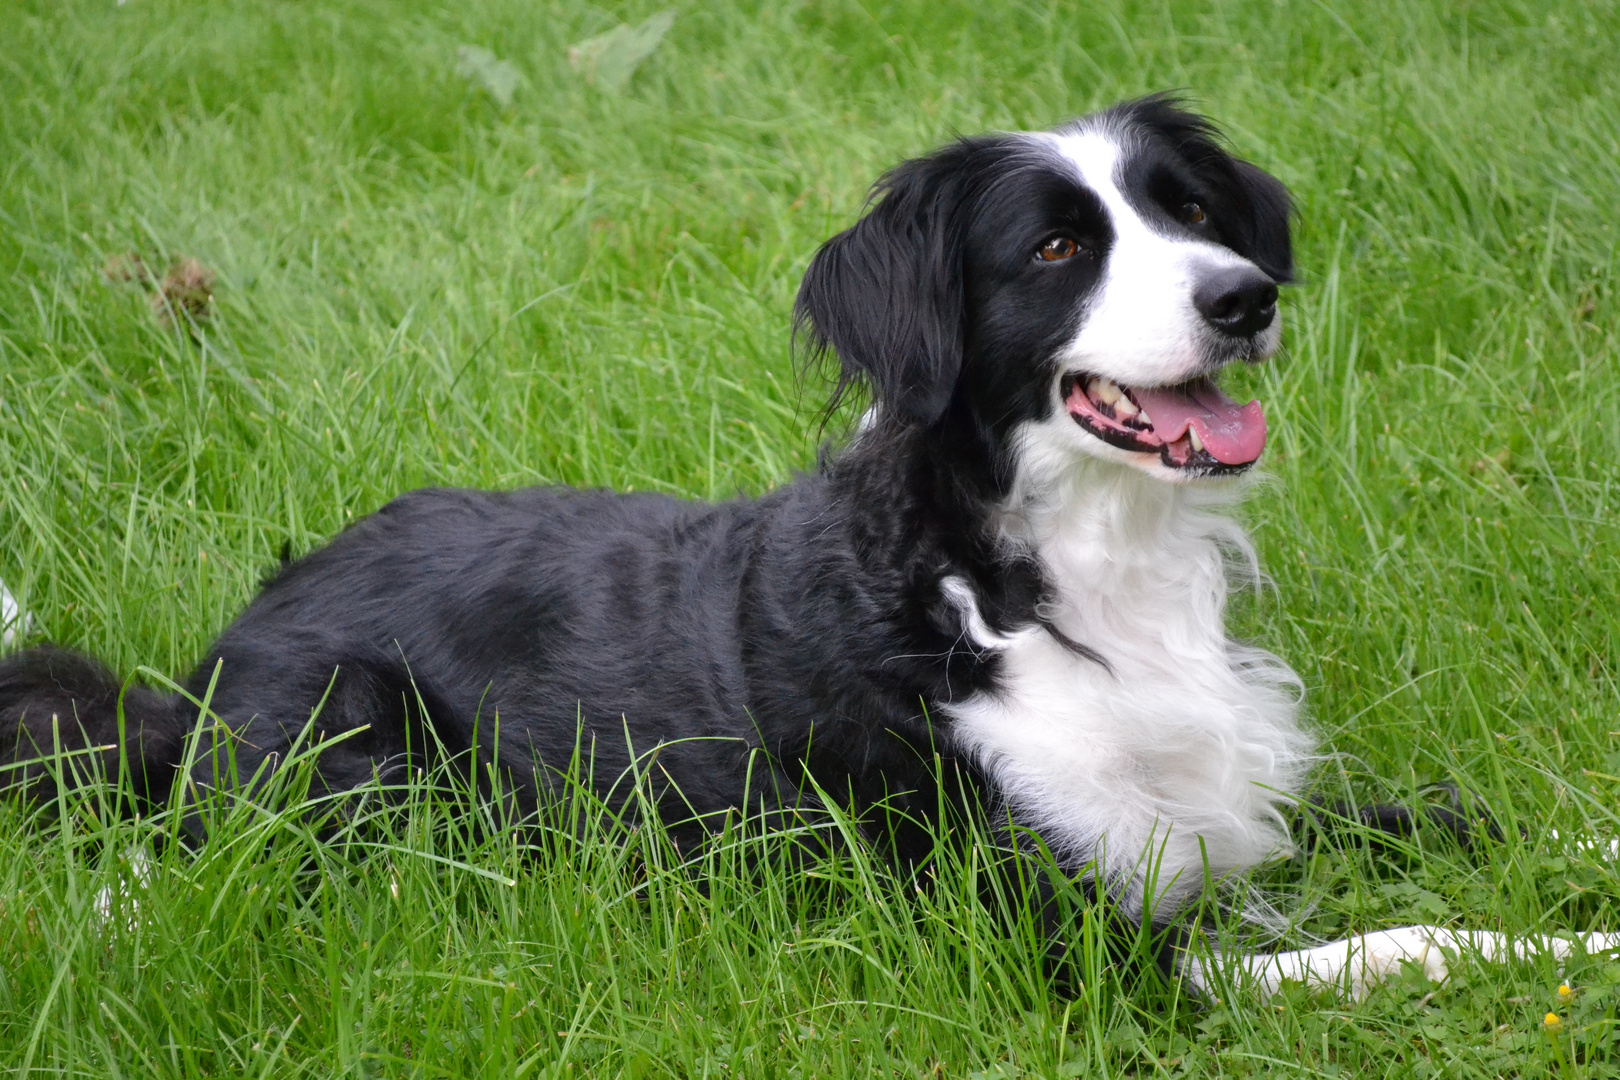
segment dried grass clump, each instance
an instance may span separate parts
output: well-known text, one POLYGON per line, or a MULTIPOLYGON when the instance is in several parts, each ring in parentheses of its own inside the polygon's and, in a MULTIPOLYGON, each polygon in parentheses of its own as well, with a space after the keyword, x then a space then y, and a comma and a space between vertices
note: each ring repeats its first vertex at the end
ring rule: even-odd
POLYGON ((103 275, 109 283, 117 285, 134 284, 150 292, 149 302, 154 314, 165 327, 181 323, 195 325, 207 322, 212 313, 213 297, 216 276, 212 270, 194 258, 174 259, 160 279, 138 252, 112 255, 103 266, 103 275))
POLYGON ((171 266, 152 297, 152 305, 155 312, 165 323, 177 320, 182 316, 191 323, 205 323, 211 314, 215 281, 215 273, 195 259, 187 259, 171 266))

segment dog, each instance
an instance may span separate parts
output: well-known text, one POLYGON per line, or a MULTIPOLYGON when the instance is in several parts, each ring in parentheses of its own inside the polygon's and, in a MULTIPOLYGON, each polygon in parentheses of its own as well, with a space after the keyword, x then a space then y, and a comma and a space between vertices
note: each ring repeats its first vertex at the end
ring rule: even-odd
MULTIPOLYGON (((1228 636, 1223 615, 1233 574, 1255 574, 1253 548, 1229 513, 1267 440, 1262 403, 1237 404, 1215 382, 1228 366, 1264 362, 1280 345, 1279 287, 1293 279, 1290 194, 1276 178, 1227 152, 1213 125, 1167 96, 1147 96, 1045 132, 966 137, 893 169, 876 184, 864 216, 814 254, 795 302, 796 334, 811 357, 836 363, 835 403, 857 390, 871 405, 845 446, 811 473, 760 498, 705 505, 654 495, 543 488, 500 493, 430 489, 404 495, 276 574, 208 652, 180 696, 135 686, 124 691, 125 737, 119 742, 120 679, 94 659, 40 646, 0 662, 0 735, 23 762, 62 740, 127 773, 138 801, 166 803, 202 698, 231 735, 240 776, 274 766, 313 722, 322 781, 338 792, 479 746, 502 771, 526 813, 543 808, 584 741, 597 777, 614 777, 653 750, 654 802, 681 842, 736 808, 771 813, 802 805, 818 790, 925 822, 939 811, 941 768, 1137 920, 1170 921, 1215 878, 1251 869, 1289 844, 1285 817, 1311 765, 1314 744, 1300 722, 1300 681, 1280 659, 1228 636)), ((1403 958, 1439 963, 1440 930, 1411 929, 1303 953, 1232 959, 1267 986, 1284 977, 1362 985, 1403 958)), ((44 798, 53 781, 37 764, 13 773, 44 798)), ((1190 957, 1179 965, 1197 986, 1213 985, 1214 971, 1190 957)), ((900 859, 926 841, 900 828, 891 838, 900 859)))

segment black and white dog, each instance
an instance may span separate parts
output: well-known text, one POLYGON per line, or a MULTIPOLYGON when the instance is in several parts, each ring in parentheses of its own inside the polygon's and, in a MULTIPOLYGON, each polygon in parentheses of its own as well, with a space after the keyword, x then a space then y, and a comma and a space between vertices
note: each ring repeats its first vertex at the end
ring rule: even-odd
MULTIPOLYGON (((243 776, 286 750, 311 717, 326 736, 364 729, 321 755, 321 776, 338 791, 396 773, 433 746, 462 753, 499 724, 498 760, 531 806, 541 806, 584 735, 599 778, 616 778, 635 752, 654 750, 668 818, 689 823, 742 805, 797 806, 808 786, 926 818, 938 807, 936 754, 969 778, 995 810, 1039 835, 1065 868, 1091 866, 1127 911, 1172 914, 1215 876, 1251 868, 1287 844, 1280 808, 1300 787, 1312 750, 1298 719, 1297 679, 1278 658, 1228 638, 1223 619, 1231 568, 1254 562, 1241 527, 1222 513, 1266 441, 1261 405, 1232 402, 1213 381, 1228 364, 1263 361, 1279 346, 1278 286, 1291 279, 1290 199, 1278 180, 1224 152, 1207 121, 1151 96, 1050 131, 967 138, 896 168, 878 183, 868 214, 814 256, 796 302, 801 338, 840 361, 839 389, 868 388, 873 404, 846 447, 816 472, 762 498, 708 506, 656 496, 540 489, 501 493, 431 490, 407 494, 279 573, 210 650, 188 687, 200 699, 220 665, 210 709, 234 735, 243 776)), ((0 662, 0 734, 19 761, 53 746, 53 723, 72 745, 113 745, 121 681, 97 662, 43 647, 0 662)), ((126 695, 127 754, 140 798, 166 800, 198 710, 183 698, 135 688, 126 695)), ((1326 978, 1375 967, 1371 942, 1248 961, 1253 975, 1326 978)), ((1417 927, 1388 956, 1440 955, 1434 932, 1417 927)))

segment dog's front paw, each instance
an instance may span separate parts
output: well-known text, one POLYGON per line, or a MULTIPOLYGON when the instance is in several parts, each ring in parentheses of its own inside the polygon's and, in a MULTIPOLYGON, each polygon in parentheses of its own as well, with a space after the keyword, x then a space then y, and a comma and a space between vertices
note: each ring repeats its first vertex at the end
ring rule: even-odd
POLYGON ((1406 965, 1417 965, 1431 982, 1442 982, 1449 974, 1447 950, 1455 951, 1456 945, 1448 931, 1433 926, 1409 926, 1366 934, 1346 941, 1346 970, 1326 981, 1342 985, 1348 975, 1348 992, 1353 999, 1360 1000, 1376 985, 1400 975, 1406 965))
MULTIPOLYGON (((1368 933, 1313 948, 1283 953, 1261 953, 1222 958, 1217 962, 1267 994, 1279 990, 1284 982, 1296 982, 1312 988, 1336 988, 1358 1001, 1377 985, 1400 974, 1407 965, 1417 965, 1429 980, 1440 983, 1449 976, 1449 964, 1465 950, 1487 963, 1545 955, 1562 962, 1579 947, 1589 954, 1620 952, 1620 934, 1590 933, 1574 940, 1535 935, 1513 939, 1492 931, 1450 930, 1436 926, 1416 925, 1368 933)), ((1210 973, 1203 962, 1191 960, 1183 968, 1190 980, 1203 992, 1210 990, 1210 973)))

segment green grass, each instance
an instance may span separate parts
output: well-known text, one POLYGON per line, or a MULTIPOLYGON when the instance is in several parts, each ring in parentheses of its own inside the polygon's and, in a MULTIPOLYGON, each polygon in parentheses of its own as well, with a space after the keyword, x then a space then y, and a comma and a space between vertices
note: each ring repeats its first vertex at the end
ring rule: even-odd
MULTIPOLYGON (((765 490, 814 460, 822 385, 795 380, 787 310, 816 243, 848 223, 880 170, 961 130, 1047 125, 1129 94, 1183 86, 1298 197, 1300 285, 1287 300, 1286 356, 1250 377, 1272 420, 1271 481, 1246 510, 1276 589, 1240 605, 1240 630, 1284 655, 1307 679, 1310 719, 1325 741, 1324 789, 1407 799, 1431 781, 1465 782, 1524 832, 1472 855, 1431 843, 1394 857, 1325 848, 1267 873, 1321 936, 1422 920, 1510 930, 1620 930, 1620 871, 1550 837, 1620 831, 1620 466, 1620 228, 1620 18, 1611 2, 1130 3, 690 4, 621 94, 588 85, 566 63, 569 44, 657 10, 497 2, 436 8, 371 0, 301 4, 9 3, 0 20, 0 577, 33 615, 35 635, 178 676, 243 603, 285 546, 300 553, 410 486, 560 482, 714 496, 765 490), (102 267, 131 252, 155 266, 193 256, 217 272, 214 318, 194 337, 155 318, 139 285, 110 286, 102 267), (457 72, 459 45, 489 47, 523 76, 506 107, 457 72)), ((1040 970, 1038 942, 974 899, 983 845, 946 845, 936 887, 922 894, 856 852, 804 880, 750 854, 774 842, 746 826, 686 870, 654 832, 626 835, 595 815, 526 856, 510 832, 456 828, 456 802, 416 790, 417 813, 363 813, 323 844, 307 813, 225 806, 213 842, 195 857, 161 841, 173 818, 113 824, 94 799, 48 808, 39 822, 0 805, 0 1065, 36 1075, 309 1076, 1055 1077, 1127 1074, 1620 1075, 1620 965, 1573 961, 1574 1002, 1559 1004, 1551 965, 1466 966, 1443 988, 1400 981, 1356 1005, 1297 993, 1201 1008, 1156 979, 1122 982, 1093 945, 1094 912, 1075 915, 1079 980, 1055 987, 1040 970), (93 898, 118 879, 143 902, 101 920, 93 898), (133 883, 130 850, 156 852, 146 884, 133 883)))

